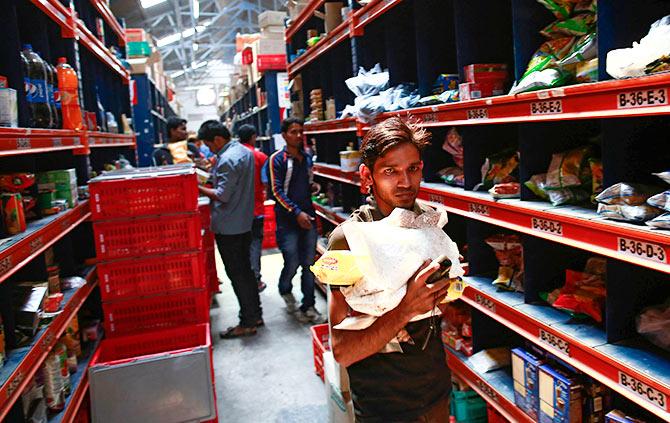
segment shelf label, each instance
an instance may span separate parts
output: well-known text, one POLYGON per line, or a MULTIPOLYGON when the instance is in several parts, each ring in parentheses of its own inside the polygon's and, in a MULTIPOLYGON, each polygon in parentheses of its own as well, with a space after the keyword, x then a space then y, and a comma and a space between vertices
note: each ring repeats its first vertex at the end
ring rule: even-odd
POLYGON ((667 257, 665 249, 660 245, 619 237, 618 240, 618 251, 626 255, 640 258, 661 263, 667 263, 667 257))
POLYGON ((434 194, 429 194, 428 199, 428 201, 441 204, 444 204, 444 197, 440 195, 434 194))
POLYGON ((544 101, 534 102, 530 103, 530 114, 533 115, 561 114, 563 113, 562 100, 550 100, 544 101))
POLYGON ((642 90, 626 92, 617 94, 617 105, 619 109, 637 108, 644 107, 668 105, 668 100, 667 89, 662 88, 660 89, 642 90))
POLYGON ((7 389, 7 397, 11 399, 12 396, 21 385, 25 377, 25 375, 23 371, 19 371, 14 378, 10 381, 8 386, 7 389))
POLYGON ((563 231, 561 222, 537 218, 533 217, 531 224, 532 229, 537 231, 551 234, 559 236, 563 236, 563 231))
POLYGON ((11 255, 7 255, 9 256, 3 258, 0 262, 0 275, 5 273, 9 271, 12 267, 12 259, 11 255))
POLYGON ((491 300, 485 297, 480 294, 476 294, 475 299, 476 303, 480 305, 494 313, 496 313, 496 303, 491 300))
POLYGON ((627 389, 643 400, 660 408, 666 411, 667 399, 665 394, 647 385, 633 377, 620 371, 618 372, 619 378, 619 384, 627 389))
POLYGON ((487 119, 489 118, 488 111, 486 108, 479 108, 477 109, 468 109, 467 112, 467 120, 482 120, 487 119))
POLYGON ((62 144, 62 139, 60 138, 53 138, 53 146, 56 147, 60 147, 64 144, 62 144))
POLYGON ((437 115, 436 117, 435 113, 427 113, 421 116, 423 123, 434 123, 438 122, 437 115))
POLYGON ((569 356, 570 356, 570 346, 568 342, 561 338, 557 336, 542 329, 539 329, 539 339, 542 343, 551 347, 569 356))
POLYGON ((480 379, 477 379, 476 383, 479 388, 484 394, 490 398, 495 402, 499 402, 498 401, 497 393, 488 385, 480 379))
POLYGON ((36 252, 38 250, 44 245, 42 236, 39 236, 29 242, 30 253, 32 254, 36 252))
POLYGON ((31 148, 31 142, 29 138, 18 138, 16 143, 16 147, 18 150, 29 149, 31 148))
POLYGON ((490 216, 490 210, 489 206, 481 204, 475 203, 469 203, 469 212, 485 216, 490 216))

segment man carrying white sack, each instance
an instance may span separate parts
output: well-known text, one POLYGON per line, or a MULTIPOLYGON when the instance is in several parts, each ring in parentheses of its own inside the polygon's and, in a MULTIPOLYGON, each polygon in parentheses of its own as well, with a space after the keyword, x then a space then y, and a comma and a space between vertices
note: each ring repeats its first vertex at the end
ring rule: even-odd
POLYGON ((331 343, 335 359, 348 370, 357 422, 448 422, 451 381, 440 336, 439 311, 435 308, 448 293, 449 282, 446 278, 427 285, 427 280, 440 266, 433 260, 447 251, 433 251, 441 248, 450 251, 453 265, 449 277, 462 276, 456 245, 440 229, 446 220, 431 223, 435 232, 428 229, 422 233, 442 232, 442 236, 433 234, 439 246, 418 244, 409 237, 396 238, 403 229, 394 227, 382 236, 365 237, 365 232, 394 219, 398 216, 407 217, 407 210, 414 211, 409 216, 417 221, 432 219, 436 212, 416 203, 422 177, 423 164, 420 153, 428 143, 429 134, 405 123, 400 118, 390 118, 372 128, 365 137, 361 149, 363 163, 360 167, 361 182, 371 190, 373 201, 354 212, 349 220, 338 227, 329 238, 329 250, 350 250, 354 255, 366 250, 373 262, 385 255, 388 265, 371 264, 369 268, 361 269, 365 283, 346 288, 331 290, 330 321, 333 326, 331 343), (400 286, 387 286, 384 293, 374 288, 375 278, 397 279, 397 274, 403 274, 400 286), (384 304, 378 311, 364 302, 375 296, 384 304), (394 263, 387 260, 402 250, 394 263), (364 286, 369 291, 356 293, 364 286))

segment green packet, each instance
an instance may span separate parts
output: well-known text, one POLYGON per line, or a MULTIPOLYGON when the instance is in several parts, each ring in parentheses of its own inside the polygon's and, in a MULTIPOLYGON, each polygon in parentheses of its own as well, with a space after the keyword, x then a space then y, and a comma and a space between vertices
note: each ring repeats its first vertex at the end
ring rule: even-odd
POLYGON ((559 19, 565 19, 569 18, 575 6, 574 1, 566 0, 536 0, 554 14, 555 17, 559 19))
POLYGON ((558 20, 552 23, 539 32, 549 39, 561 38, 567 36, 583 36, 594 31, 596 24, 596 15, 589 13, 584 13, 565 20, 558 20))

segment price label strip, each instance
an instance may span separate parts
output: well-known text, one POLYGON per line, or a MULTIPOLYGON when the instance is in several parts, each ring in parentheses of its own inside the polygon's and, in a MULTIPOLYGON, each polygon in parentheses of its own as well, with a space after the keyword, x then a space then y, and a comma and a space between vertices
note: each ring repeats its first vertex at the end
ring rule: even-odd
POLYGON ((664 247, 659 245, 631 239, 620 237, 617 240, 617 249, 619 252, 629 256, 635 257, 666 264, 667 262, 667 255, 664 247))
POLYGON ((480 294, 476 294, 475 299, 476 303, 491 311, 491 312, 496 313, 496 305, 494 302, 480 294))
POLYGON ((480 108, 476 109, 468 109, 467 112, 467 120, 480 120, 489 119, 488 110, 485 108, 480 108))
POLYGON ((644 401, 662 409, 662 410, 667 411, 667 398, 665 394, 651 387, 631 376, 623 372, 619 371, 618 373, 619 379, 618 383, 629 391, 633 393, 644 401))
POLYGON ((553 334, 540 328, 539 337, 540 342, 550 347, 563 353, 568 356, 570 356, 570 344, 563 339, 553 334))
POLYGON ((490 216, 490 209, 488 205, 486 205, 475 203, 469 203, 469 211, 472 213, 485 216, 490 216))
POLYGON ((642 90, 626 92, 617 94, 617 105, 618 109, 627 109, 660 106, 668 105, 668 96, 667 89, 662 88, 660 89, 642 90))
POLYGON ((547 101, 532 102, 530 105, 530 115, 540 115, 563 114, 563 109, 562 100, 549 100, 547 101))
POLYGON ((480 379, 477 379, 476 383, 479 388, 490 398, 495 402, 498 402, 498 397, 496 392, 488 385, 480 379))
POLYGON ((562 223, 555 221, 543 219, 533 217, 531 220, 531 229, 541 232, 559 236, 563 236, 563 232, 562 223))

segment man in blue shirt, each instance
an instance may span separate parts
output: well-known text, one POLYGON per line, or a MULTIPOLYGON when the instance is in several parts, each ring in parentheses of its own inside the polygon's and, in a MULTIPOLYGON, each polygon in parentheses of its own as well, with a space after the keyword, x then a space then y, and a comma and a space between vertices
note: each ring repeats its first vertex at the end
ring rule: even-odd
POLYGON ((240 306, 240 322, 238 326, 232 327, 220 334, 223 339, 255 335, 257 327, 263 325, 258 286, 251 267, 250 258, 251 232, 254 215, 254 158, 252 153, 237 141, 231 141, 231 134, 223 124, 215 120, 210 120, 203 123, 198 132, 198 136, 217 156, 217 163, 212 171, 213 181, 213 188, 200 187, 200 192, 212 199, 212 228, 222 260, 240 306))
POLYGON ((313 264, 316 249, 317 235, 315 224, 315 212, 312 205, 311 196, 312 174, 312 157, 306 154, 303 148, 303 122, 295 118, 288 118, 282 122, 281 131, 286 143, 285 147, 271 155, 268 161, 269 179, 271 192, 276 202, 275 209, 277 228, 277 242, 284 258, 284 267, 280 275, 279 291, 287 306, 287 312, 295 315, 298 320, 304 323, 323 323, 327 319, 315 309, 315 278, 309 267, 313 264), (302 267, 301 288, 303 295, 302 303, 299 310, 292 292, 292 279, 296 274, 298 267, 302 267))

